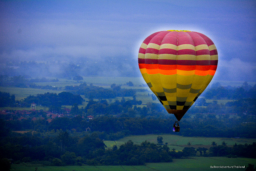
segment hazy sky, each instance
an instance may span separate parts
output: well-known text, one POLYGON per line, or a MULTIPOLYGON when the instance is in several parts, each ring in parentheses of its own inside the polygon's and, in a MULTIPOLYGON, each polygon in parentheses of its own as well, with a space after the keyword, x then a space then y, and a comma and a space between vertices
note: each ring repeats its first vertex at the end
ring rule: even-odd
POLYGON ((0 61, 6 61, 7 59, 24 60, 71 60, 83 57, 93 58, 99 60, 103 58, 114 57, 122 63, 124 58, 129 58, 136 59, 140 44, 151 33, 162 30, 177 29, 196 31, 203 33, 212 39, 216 45, 219 53, 219 65, 215 79, 224 80, 233 80, 256 81, 256 0, 178 0, 115 0, 117 1, 109 0, 63 1, 33 0, 6 1, 0 0, 0 61))

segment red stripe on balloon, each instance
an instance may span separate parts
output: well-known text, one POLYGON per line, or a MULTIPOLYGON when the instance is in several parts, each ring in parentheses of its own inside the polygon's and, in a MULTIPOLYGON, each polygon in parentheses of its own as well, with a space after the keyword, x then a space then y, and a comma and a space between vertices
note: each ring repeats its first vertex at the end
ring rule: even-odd
POLYGON ((159 52, 159 54, 170 54, 177 55, 177 50, 171 49, 160 49, 159 52))
POLYGON ((210 55, 210 51, 206 49, 204 49, 196 51, 196 55, 210 55))
POLYGON ((145 53, 147 53, 158 54, 159 52, 159 50, 152 48, 147 48, 145 53))
POLYGON ((170 32, 168 31, 162 31, 160 32, 153 37, 150 41, 149 43, 153 43, 159 45, 161 45, 161 43, 163 39, 165 36, 166 35, 170 32))
POLYGON ((144 43, 148 45, 148 44, 153 37, 160 32, 155 32, 157 33, 154 33, 147 37, 143 42, 144 43))
POLYGON ((208 46, 213 45, 214 44, 211 39, 210 39, 206 36, 204 34, 196 32, 192 32, 195 33, 196 33, 202 37, 205 41, 208 46))
POLYGON ((177 45, 188 44, 194 45, 194 43, 191 37, 188 33, 189 32, 178 32, 177 43, 177 45))
POLYGON ((145 54, 146 50, 147 49, 140 48, 139 51, 139 53, 145 54))
POLYGON ((159 59, 145 59, 145 58, 143 59, 139 58, 138 61, 140 63, 153 64, 170 65, 177 65, 175 64, 182 65, 187 65, 187 63, 189 63, 188 65, 217 65, 218 63, 218 61, 216 60, 175 60, 159 59))
POLYGON ((183 50, 178 50, 177 53, 177 55, 196 55, 196 54, 195 50, 189 49, 181 49, 183 50))
POLYGON ((216 48, 215 50, 211 50, 210 53, 210 55, 217 55, 218 54, 216 48))

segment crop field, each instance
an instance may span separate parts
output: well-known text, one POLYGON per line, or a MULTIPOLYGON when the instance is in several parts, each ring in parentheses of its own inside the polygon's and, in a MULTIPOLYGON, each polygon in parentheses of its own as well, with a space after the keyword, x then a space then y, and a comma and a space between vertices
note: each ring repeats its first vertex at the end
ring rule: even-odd
POLYGON ((134 86, 138 86, 142 84, 145 84, 143 78, 139 77, 83 77, 83 80, 78 81, 65 79, 59 79, 59 81, 57 82, 38 82, 35 84, 42 85, 50 85, 58 87, 62 87, 74 85, 78 85, 83 82, 85 82, 88 84, 92 83, 93 84, 100 84, 109 86, 109 85, 113 84, 120 85, 125 84, 130 81, 133 82, 134 86))
MULTIPOLYGON (((229 146, 233 146, 236 142, 236 144, 251 144, 256 141, 256 139, 236 138, 221 138, 213 137, 215 138, 209 137, 185 137, 176 135, 166 134, 162 134, 164 135, 160 135, 161 136, 163 137, 163 143, 168 143, 168 146, 170 149, 181 150, 185 147, 188 146, 189 141, 191 145, 191 146, 196 148, 199 147, 203 147, 210 148, 213 141, 218 144, 216 145, 221 145, 223 141, 224 142, 229 146)), ((116 141, 107 141, 107 143, 103 142, 107 145, 106 146, 110 148, 114 145, 120 146, 120 145, 125 143, 130 140, 131 140, 136 144, 140 144, 145 141, 147 141, 153 143, 157 143, 157 138, 159 135, 156 135, 151 134, 149 135, 129 136, 128 136, 116 141)))
POLYGON ((30 95, 34 95, 48 93, 46 92, 55 93, 59 93, 63 91, 51 90, 40 89, 30 88, 26 88, 10 87, 0 87, 0 91, 3 92, 5 92, 15 95, 15 99, 18 100, 24 99, 26 97, 30 95))
MULTIPOLYGON (((167 163, 147 163, 146 165, 138 166, 89 166, 85 165, 81 166, 44 166, 33 164, 24 163, 18 164, 13 164, 11 171, 35 171, 35 167, 39 171, 95 171, 136 171, 134 170, 143 171, 166 171, 170 170, 175 171, 195 171, 212 170, 209 166, 248 166, 248 163, 256 165, 256 159, 242 158, 235 158, 215 157, 196 157, 188 159, 174 159, 173 162, 167 163)), ((246 169, 229 168, 220 170, 239 170, 244 170, 246 169)))
MULTIPOLYGON (((141 85, 145 85, 144 81, 142 77, 84 77, 84 80, 80 81, 71 80, 65 79, 61 79, 60 78, 58 82, 37 82, 34 84, 39 85, 45 86, 47 85, 59 87, 71 86, 75 86, 80 85, 80 84, 85 82, 88 84, 92 83, 92 84, 106 88, 110 88, 110 85, 113 84, 122 85, 122 88, 129 89, 144 90, 146 91, 137 91, 136 94, 136 98, 137 100, 141 100, 143 102, 143 106, 140 107, 144 107, 147 103, 158 103, 158 100, 152 100, 151 93, 148 87, 144 87, 141 85), (130 87, 125 85, 129 81, 133 82, 134 86, 130 87)), ((3 92, 7 92, 11 94, 15 94, 16 100, 20 100, 23 99, 28 96, 31 95, 43 94, 48 92, 53 93, 59 93, 65 90, 55 90, 41 89, 29 88, 7 87, 0 87, 0 91, 3 92)), ((229 85, 228 83, 236 85, 242 85, 243 82, 228 82, 216 81, 214 82, 219 82, 224 85, 229 85)), ((234 101, 232 100, 215 100, 220 104, 225 104, 230 101, 234 101)), ((121 100, 121 97, 118 97, 114 99, 109 99, 108 102, 110 103, 116 100, 121 100)), ((84 101, 83 105, 79 106, 80 107, 84 107, 88 104, 84 101)), ((210 103, 214 100, 206 99, 206 102, 210 103)), ((254 82, 247 82, 252 85, 253 85, 254 82)), ((126 97, 126 99, 132 99, 132 97, 126 97)), ((87 101, 86 97, 84 99, 87 101)))

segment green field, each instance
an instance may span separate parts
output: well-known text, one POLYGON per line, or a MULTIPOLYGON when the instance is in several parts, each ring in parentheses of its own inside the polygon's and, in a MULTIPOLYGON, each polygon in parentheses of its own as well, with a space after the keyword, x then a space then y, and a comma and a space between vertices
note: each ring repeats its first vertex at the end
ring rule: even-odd
POLYGON ((15 99, 18 100, 24 99, 26 97, 30 95, 34 95, 48 93, 46 92, 55 93, 59 93, 63 91, 51 90, 40 89, 30 88, 26 88, 10 87, 0 87, 0 91, 3 92, 7 92, 11 94, 11 95, 15 95, 15 99))
MULTIPOLYGON (((163 137, 163 142, 165 143, 167 142, 170 149, 181 150, 190 142, 192 147, 196 148, 201 146, 210 148, 213 141, 218 144, 216 145, 221 145, 223 141, 229 146, 233 146, 235 143, 240 144, 251 144, 256 141, 256 139, 235 138, 223 138, 197 137, 185 137, 176 135, 164 134, 163 135, 159 135, 163 137)), ((158 135, 141 135, 137 136, 128 136, 119 140, 115 141, 104 141, 107 147, 111 148, 114 145, 120 146, 130 140, 131 140, 136 144, 140 144, 145 141, 147 141, 153 143, 157 143, 157 136, 160 136, 158 135)))
POLYGON ((83 77, 83 80, 79 81, 64 79, 59 79, 59 81, 57 82, 38 82, 35 84, 42 85, 49 85, 59 87, 63 87, 67 86, 78 85, 83 82, 85 82, 88 84, 92 83, 93 84, 100 84, 104 85, 109 86, 112 84, 120 85, 125 84, 130 81, 133 82, 134 86, 138 86, 145 83, 142 77, 83 77))
MULTIPOLYGON (((80 85, 80 84, 85 82, 88 84, 92 83, 92 84, 106 88, 110 88, 110 85, 113 84, 122 85, 122 88, 145 90, 144 92, 137 91, 136 96, 137 100, 141 100, 143 102, 143 106, 144 106, 148 103, 158 103, 158 100, 153 101, 151 97, 151 93, 149 89, 149 88, 141 86, 145 84, 145 83, 142 77, 83 77, 85 78, 81 81, 77 81, 65 79, 61 79, 60 78, 58 82, 36 82, 35 84, 44 86, 48 85, 53 86, 65 88, 63 87, 68 86, 75 86, 80 85), (130 87, 125 85, 129 81, 133 82, 134 86, 130 87)), ((0 91, 3 92, 7 92, 11 94, 15 94, 16 100, 20 100, 23 99, 28 96, 31 95, 43 94, 48 92, 53 93, 59 93, 65 90, 52 90, 42 89, 28 88, 6 87, 0 87, 0 91)), ((215 81, 214 79, 214 82, 219 82, 223 85, 233 85, 238 86, 243 84, 243 82, 237 82, 215 81)), ((219 104, 225 104, 230 101, 234 101, 232 100, 216 100, 219 104)), ((116 100, 121 100, 121 96, 116 98, 109 101, 110 103, 116 100)), ((206 99, 206 103, 210 103, 215 100, 211 100, 206 99)), ((84 105, 78 106, 80 107, 84 107, 87 103, 82 104, 84 105)), ((255 83, 253 82, 249 82, 247 83, 252 85, 255 83)), ((132 97, 128 97, 125 99, 132 99, 132 97)))
MULTIPOLYGON (((215 157, 193 157, 195 158, 185 159, 174 159, 173 162, 169 163, 149 163, 145 165, 139 166, 89 166, 85 165, 81 166, 43 166, 23 163, 21 164, 13 164, 12 167, 11 171, 35 171, 36 166, 37 167, 37 171, 136 171, 134 170, 143 171, 170 171, 168 170, 175 171, 194 171, 213 170, 209 167, 212 166, 248 166, 248 163, 256 165, 256 159, 242 158, 235 158, 215 157)), ((246 169, 239 169, 235 168, 231 169, 230 168, 228 169, 220 169, 223 170, 242 170, 244 171, 246 169)))

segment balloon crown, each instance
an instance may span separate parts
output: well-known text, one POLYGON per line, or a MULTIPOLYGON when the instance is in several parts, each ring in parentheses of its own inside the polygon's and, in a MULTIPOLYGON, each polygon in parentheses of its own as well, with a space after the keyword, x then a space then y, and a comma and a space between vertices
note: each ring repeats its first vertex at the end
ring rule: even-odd
POLYGON ((166 31, 177 32, 190 32, 192 31, 186 30, 168 30, 166 31))

